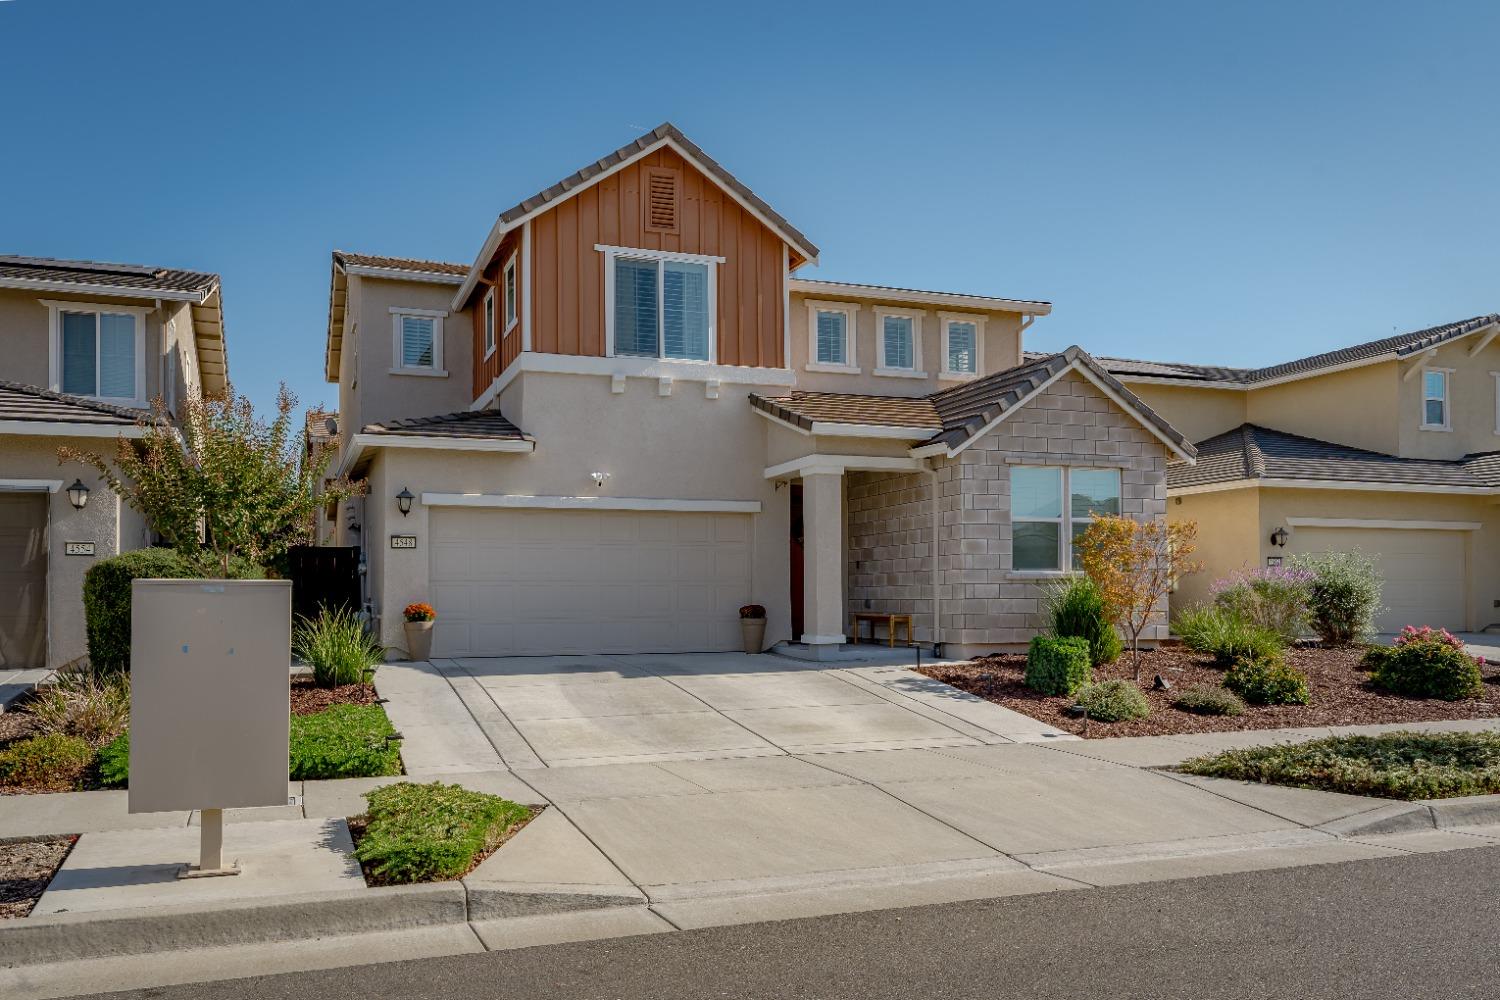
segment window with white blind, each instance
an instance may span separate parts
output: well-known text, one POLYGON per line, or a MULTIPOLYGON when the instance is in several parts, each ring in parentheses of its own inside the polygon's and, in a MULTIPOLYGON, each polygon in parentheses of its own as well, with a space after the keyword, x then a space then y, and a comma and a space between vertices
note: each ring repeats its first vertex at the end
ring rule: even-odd
MULTIPOLYGON (((394 363, 390 373, 408 375, 446 376, 447 372, 443 369, 443 321, 447 313, 440 311, 392 307, 393 329, 393 353, 394 363)), ((492 329, 486 329, 486 351, 492 350, 492 329)), ((486 296, 486 323, 490 321, 491 300, 486 296)))
POLYGON ((1023 572, 1057 572, 1065 568, 1078 569, 1074 543, 1096 515, 1120 514, 1121 476, 1119 469, 1016 466, 1011 469, 1012 570, 1023 572))
POLYGON ((605 254, 607 297, 611 305, 606 314, 607 338, 610 355, 694 361, 713 361, 715 356, 716 264, 723 261, 719 258, 598 246, 605 254))
POLYGON ((945 313, 940 315, 942 334, 942 370, 939 377, 951 380, 958 380, 976 377, 983 372, 984 316, 945 313))
POLYGON ((809 343, 807 369, 814 372, 858 373, 856 358, 856 323, 857 307, 852 304, 816 301, 808 301, 809 343))
POLYGON ((86 304, 46 302, 52 316, 53 337, 52 362, 53 388, 65 393, 121 403, 143 405, 145 400, 145 376, 144 311, 125 307, 92 307, 86 304))
POLYGON ((919 363, 921 356, 921 313, 876 308, 876 337, 879 363, 873 374, 903 377, 926 377, 926 373, 919 370, 919 363))
POLYGON ((1421 430, 1451 430, 1449 410, 1449 392, 1451 369, 1427 369, 1422 373, 1423 405, 1421 430))

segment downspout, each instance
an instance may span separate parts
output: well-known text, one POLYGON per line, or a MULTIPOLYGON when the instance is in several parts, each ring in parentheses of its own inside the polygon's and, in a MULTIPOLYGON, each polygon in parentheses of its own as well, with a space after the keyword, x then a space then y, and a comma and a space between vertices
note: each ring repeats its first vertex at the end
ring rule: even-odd
POLYGON ((927 459, 925 463, 929 476, 932 536, 930 551, 933 623, 932 628, 933 655, 936 659, 941 656, 941 637, 940 554, 939 547, 941 514, 940 507, 938 470, 934 459, 927 459))

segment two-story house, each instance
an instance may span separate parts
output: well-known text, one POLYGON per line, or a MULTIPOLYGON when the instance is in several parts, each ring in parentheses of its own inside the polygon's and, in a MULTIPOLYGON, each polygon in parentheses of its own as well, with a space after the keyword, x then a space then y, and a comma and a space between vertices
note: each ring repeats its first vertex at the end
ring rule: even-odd
POLYGON ((1197 521, 1205 571, 1184 580, 1172 603, 1179 606, 1207 599, 1213 580, 1239 568, 1273 564, 1292 554, 1360 550, 1376 559, 1385 581, 1381 630, 1394 631, 1409 623, 1476 631, 1500 620, 1500 344, 1500 315, 1489 314, 1253 370, 1101 358, 1101 364, 1198 443, 1198 463, 1169 470, 1170 518, 1197 521))
POLYGON ((67 444, 110 455, 119 436, 138 436, 152 400, 160 396, 170 412, 192 391, 222 392, 227 380, 220 284, 218 275, 153 267, 0 255, 0 330, 5 352, 0 364, 0 680, 8 670, 64 666, 87 653, 81 591, 84 573, 97 559, 150 544, 148 525, 85 466, 59 463, 58 447, 67 444))
POLYGON ((367 478, 368 495, 340 511, 337 540, 365 548, 368 600, 386 645, 402 646, 401 608, 413 601, 436 605, 435 655, 722 650, 738 647, 737 609, 754 602, 768 609, 767 641, 800 640, 814 657, 845 640, 851 610, 911 613, 918 637, 958 654, 1024 643, 1035 630, 1041 587, 1071 570, 1073 537, 1096 511, 1165 517, 1168 464, 1193 461, 1193 445, 1081 349, 1028 359, 1022 331, 1051 310, 1048 302, 807 280, 793 274, 819 257, 811 240, 671 125, 664 125, 499 215, 471 264, 333 253, 325 375, 339 386, 340 471, 367 478))

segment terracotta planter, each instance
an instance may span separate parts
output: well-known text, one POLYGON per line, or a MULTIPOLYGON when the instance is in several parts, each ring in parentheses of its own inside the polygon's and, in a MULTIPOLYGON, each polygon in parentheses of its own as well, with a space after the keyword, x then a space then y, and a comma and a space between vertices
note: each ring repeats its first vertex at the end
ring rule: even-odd
POLYGON ((743 645, 744 652, 748 654, 757 654, 763 651, 766 622, 766 618, 741 618, 740 622, 742 631, 743 645))
POLYGON ((430 659, 431 652, 433 620, 416 622, 408 621, 403 623, 407 645, 409 661, 424 661, 430 659))

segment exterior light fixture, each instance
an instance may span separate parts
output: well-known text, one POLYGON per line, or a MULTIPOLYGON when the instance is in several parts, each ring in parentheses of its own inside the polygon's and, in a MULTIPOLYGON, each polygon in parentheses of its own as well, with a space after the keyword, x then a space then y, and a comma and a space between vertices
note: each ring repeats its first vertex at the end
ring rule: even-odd
POLYGON ((411 510, 414 498, 413 494, 406 487, 401 492, 396 495, 396 499, 399 509, 403 516, 408 516, 411 510))
POLYGON ((611 473, 596 471, 590 473, 591 478, 596 488, 602 488, 606 481, 611 478, 611 473))
POLYGON ((75 479, 74 483, 67 488, 67 493, 70 501, 75 510, 82 510, 86 505, 90 491, 86 485, 82 483, 81 479, 75 479))
POLYGON ((1284 527, 1279 527, 1274 530, 1270 536, 1270 541, 1272 545, 1281 548, 1285 547, 1289 534, 1284 527))

